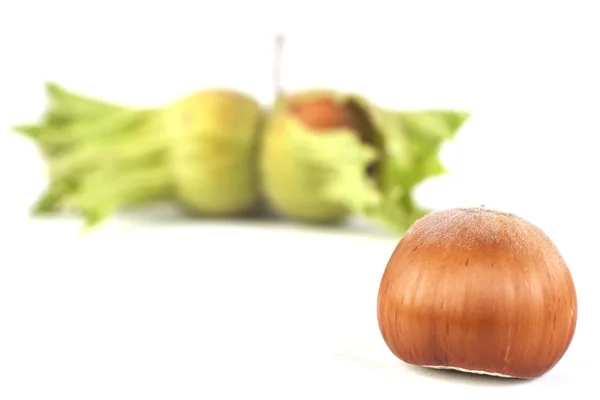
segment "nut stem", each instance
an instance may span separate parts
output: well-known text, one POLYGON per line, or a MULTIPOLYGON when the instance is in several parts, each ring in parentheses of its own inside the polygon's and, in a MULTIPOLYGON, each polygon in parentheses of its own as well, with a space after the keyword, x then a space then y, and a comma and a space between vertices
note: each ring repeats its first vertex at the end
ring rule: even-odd
POLYGON ((275 40, 274 50, 273 69, 272 73, 273 75, 273 88, 276 100, 281 96, 283 91, 282 84, 282 77, 283 53, 285 41, 285 36, 281 33, 276 35, 275 40))

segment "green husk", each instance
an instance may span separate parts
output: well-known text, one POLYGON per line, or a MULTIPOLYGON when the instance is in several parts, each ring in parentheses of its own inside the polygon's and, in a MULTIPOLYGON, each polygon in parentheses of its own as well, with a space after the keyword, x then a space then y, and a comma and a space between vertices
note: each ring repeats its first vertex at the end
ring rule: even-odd
POLYGON ((46 85, 49 107, 38 123, 18 126, 14 129, 36 142, 47 162, 50 183, 33 207, 34 214, 71 210, 82 214, 88 226, 94 226, 119 209, 164 200, 176 200, 198 214, 214 216, 236 215, 253 209, 259 201, 261 188, 268 203, 278 214, 295 220, 316 223, 334 223, 351 214, 360 214, 402 233, 416 220, 430 211, 417 203, 413 196, 414 189, 426 179, 447 172, 439 158, 439 150, 444 142, 452 139, 468 117, 468 113, 450 110, 395 111, 381 108, 359 96, 328 91, 314 91, 280 96, 273 109, 266 113, 254 99, 232 90, 207 90, 190 95, 164 108, 140 109, 118 105, 77 94, 51 83, 46 85), (323 129, 310 128, 291 112, 289 105, 291 100, 325 95, 334 99, 352 115, 352 125, 323 129), (259 134, 264 127, 262 140, 259 134))
POLYGON ((281 98, 268 123, 261 148, 261 173, 263 188, 268 202, 276 212, 288 218, 307 222, 332 223, 343 219, 350 214, 359 214, 384 225, 401 234, 415 221, 430 211, 416 203, 413 197, 414 188, 426 179, 444 173, 445 169, 439 159, 439 151, 442 144, 453 137, 468 117, 468 113, 446 110, 434 110, 398 112, 381 109, 359 96, 329 92, 328 95, 350 110, 356 123, 353 127, 314 130, 306 126, 290 111, 289 103, 299 97, 322 96, 324 91, 312 91, 281 98))
POLYGON ((432 210, 416 203, 414 196, 414 189, 427 179, 444 174, 448 172, 439 157, 441 146, 447 141, 452 140, 469 117, 469 113, 462 111, 444 110, 396 111, 385 110, 371 105, 366 107, 375 128, 382 136, 377 177, 378 186, 381 192, 383 200, 379 206, 367 212, 366 216, 380 221, 395 230, 403 233, 418 219, 432 210))
POLYGON ((334 223, 345 217, 348 213, 373 208, 379 201, 379 194, 375 185, 367 176, 365 172, 370 164, 376 160, 376 152, 374 148, 362 143, 351 129, 334 129, 325 133, 317 132, 306 127, 289 112, 286 102, 282 101, 274 109, 264 134, 261 151, 260 168, 264 194, 273 209, 288 218, 313 223, 334 223))
POLYGON ((236 92, 224 90, 209 90, 192 94, 164 108, 152 109, 138 109, 116 105, 76 94, 53 83, 46 86, 49 106, 38 124, 16 126, 15 130, 31 138, 39 147, 48 165, 49 185, 33 207, 33 214, 52 213, 62 210, 70 210, 82 214, 88 227, 95 226, 116 210, 159 201, 176 199, 196 213, 214 215, 241 213, 253 206, 259 196, 255 173, 250 159, 254 156, 261 116, 260 106, 252 98, 236 92))
MULTIPOLYGON (((91 170, 99 163, 95 160, 105 157, 100 149, 94 149, 95 144, 121 134, 124 129, 115 129, 121 127, 128 127, 128 121, 132 123, 142 123, 148 113, 135 110, 86 97, 67 90, 55 83, 49 82, 44 86, 48 100, 46 110, 37 123, 15 126, 14 130, 33 140, 38 147, 47 164, 50 181, 49 185, 35 203, 31 212, 36 215, 68 210, 73 210, 72 203, 85 177, 85 172, 91 170)), ((115 153, 109 149, 108 153, 115 153)))

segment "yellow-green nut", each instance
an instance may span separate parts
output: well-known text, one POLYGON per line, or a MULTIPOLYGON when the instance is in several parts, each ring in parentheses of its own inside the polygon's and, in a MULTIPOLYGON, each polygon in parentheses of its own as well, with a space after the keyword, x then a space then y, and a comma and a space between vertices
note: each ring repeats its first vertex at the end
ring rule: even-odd
POLYGON ((373 187, 367 176, 368 165, 375 159, 375 150, 362 142, 359 130, 354 129, 355 122, 347 106, 346 99, 332 92, 318 90, 296 94, 280 100, 270 115, 262 140, 260 163, 261 181, 265 198, 272 209, 278 214, 289 219, 311 223, 333 223, 342 219, 367 202, 376 201, 373 187), (354 199, 362 203, 353 205, 354 199))
POLYGON ((248 95, 230 90, 216 89, 198 92, 180 100, 166 110, 166 131, 170 138, 169 161, 173 176, 175 194, 182 203, 196 213, 215 216, 233 215, 243 213, 253 208, 258 201, 260 193, 256 168, 257 148, 262 119, 262 112, 260 104, 248 95))

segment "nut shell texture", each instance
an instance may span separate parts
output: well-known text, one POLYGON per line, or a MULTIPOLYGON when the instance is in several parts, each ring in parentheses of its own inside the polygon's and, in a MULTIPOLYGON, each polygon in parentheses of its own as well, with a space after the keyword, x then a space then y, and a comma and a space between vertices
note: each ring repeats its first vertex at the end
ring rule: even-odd
POLYGON ((539 228, 517 216, 481 208, 468 208, 433 212, 417 221, 400 241, 389 260, 380 284, 377 307, 379 327, 386 344, 395 355, 406 363, 430 367, 447 368, 519 378, 535 378, 550 370, 563 356, 570 344, 574 334, 577 316, 577 298, 573 280, 565 262, 554 244, 539 228))

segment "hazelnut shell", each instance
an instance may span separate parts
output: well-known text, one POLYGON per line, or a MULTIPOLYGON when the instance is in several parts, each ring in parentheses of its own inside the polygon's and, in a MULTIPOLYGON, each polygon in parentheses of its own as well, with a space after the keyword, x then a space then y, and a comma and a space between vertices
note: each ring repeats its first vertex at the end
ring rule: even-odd
POLYGON ((427 367, 444 368, 515 378, 534 378, 542 375, 554 367, 564 355, 574 336, 577 317, 577 299, 573 279, 563 258, 548 236, 536 226, 517 216, 483 208, 466 208, 433 212, 415 222, 398 244, 388 262, 380 284, 377 308, 378 323, 383 339, 393 354, 406 363, 427 367))

